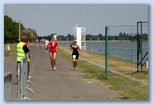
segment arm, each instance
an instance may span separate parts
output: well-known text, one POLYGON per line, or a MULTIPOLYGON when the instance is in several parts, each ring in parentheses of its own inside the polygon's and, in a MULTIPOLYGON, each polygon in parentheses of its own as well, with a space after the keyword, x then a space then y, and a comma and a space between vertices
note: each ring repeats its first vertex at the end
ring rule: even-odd
POLYGON ((30 51, 27 46, 26 43, 23 47, 24 52, 27 53, 30 51))
POLYGON ((28 55, 30 59, 30 51, 28 47, 26 46, 28 45, 24 45, 23 48, 24 52, 28 54, 28 55))
POLYGON ((56 52, 58 47, 58 42, 56 42, 56 52))
POLYGON ((56 42, 57 44, 56 49, 58 46, 58 42, 56 42))
POLYGON ((72 46, 71 45, 70 50, 72 53, 73 51, 72 46))
POLYGON ((80 51, 81 50, 79 45, 77 45, 78 47, 78 51, 80 51))

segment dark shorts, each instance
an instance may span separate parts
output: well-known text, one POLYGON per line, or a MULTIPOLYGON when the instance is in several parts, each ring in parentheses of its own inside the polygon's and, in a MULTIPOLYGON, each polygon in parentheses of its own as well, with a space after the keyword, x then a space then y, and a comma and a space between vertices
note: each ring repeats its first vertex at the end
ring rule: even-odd
POLYGON ((73 58, 78 59, 79 57, 79 55, 76 55, 72 54, 72 60, 73 58))
POLYGON ((49 53, 53 55, 53 54, 57 52, 51 52, 49 53))

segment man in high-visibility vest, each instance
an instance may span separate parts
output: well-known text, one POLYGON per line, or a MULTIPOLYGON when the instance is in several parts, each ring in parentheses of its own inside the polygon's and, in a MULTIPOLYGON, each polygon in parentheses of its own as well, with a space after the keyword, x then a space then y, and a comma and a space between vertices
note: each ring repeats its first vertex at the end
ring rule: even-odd
MULTIPOLYGON (((20 41, 17 45, 17 57, 16 58, 17 64, 18 65, 20 65, 21 68, 21 61, 22 59, 25 55, 25 54, 29 54, 28 55, 30 59, 30 51, 28 47, 27 46, 27 37, 28 36, 24 35, 20 37, 20 41)), ((18 72, 18 66, 17 66, 17 70, 18 72)), ((17 77, 17 76, 16 75, 16 77, 17 77)))

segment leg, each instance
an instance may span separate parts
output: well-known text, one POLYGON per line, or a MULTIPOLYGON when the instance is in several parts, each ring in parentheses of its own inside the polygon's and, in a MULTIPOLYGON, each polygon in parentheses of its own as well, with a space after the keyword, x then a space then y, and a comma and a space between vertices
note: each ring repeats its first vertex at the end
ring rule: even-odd
POLYGON ((73 68, 75 68, 75 58, 73 58, 73 68))
POLYGON ((29 77, 29 73, 30 63, 28 61, 28 65, 27 76, 27 80, 29 77))
POLYGON ((77 70, 77 67, 76 69, 78 60, 79 55, 76 55, 75 62, 75 68, 73 69, 77 70))
POLYGON ((73 64, 73 71, 75 67, 75 61, 76 55, 72 54, 72 58, 73 64))
POLYGON ((78 59, 75 59, 75 68, 77 65, 78 59))
POLYGON ((51 67, 53 70, 53 54, 51 52, 50 55, 51 67))
POLYGON ((46 52, 48 52, 48 46, 46 46, 46 52))
POLYGON ((16 78, 18 78, 18 63, 17 61, 16 70, 16 78))
POLYGON ((19 100, 21 93, 20 85, 21 79, 21 62, 17 62, 17 91, 20 91, 18 92, 17 93, 17 97, 19 100))
POLYGON ((56 65, 56 52, 53 53, 53 54, 54 66, 56 65))

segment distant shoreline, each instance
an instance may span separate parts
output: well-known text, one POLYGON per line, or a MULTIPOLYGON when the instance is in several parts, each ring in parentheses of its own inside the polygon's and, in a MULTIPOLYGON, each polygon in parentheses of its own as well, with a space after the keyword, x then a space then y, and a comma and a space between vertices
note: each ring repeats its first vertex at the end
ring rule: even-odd
MULTIPOLYGON (((129 40, 108 40, 108 42, 132 42, 129 40)), ((98 40, 100 41, 96 40, 88 41, 90 40, 84 42, 105 42, 105 40, 98 40)), ((74 42, 72 41, 58 41, 61 42, 74 42)), ((83 42, 85 41, 80 41, 83 42)), ((133 40, 133 42, 134 42, 134 41, 133 40)))
MULTIPOLYGON (((108 42, 130 42, 130 40, 108 40, 108 42)), ((100 41, 96 40, 92 40, 94 41, 85 41, 88 42, 105 42, 105 40, 98 40, 100 41)))
MULTIPOLYGON (((108 40, 108 42, 138 42, 135 40, 131 40, 133 41, 129 40, 108 40)), ((90 40, 84 42, 105 42, 105 40, 98 40, 100 41, 96 40, 88 41, 90 40)), ((58 41, 61 42, 74 42, 72 41, 58 41)), ((149 42, 147 41, 142 41, 145 42, 149 42)), ((83 42, 85 41, 80 41, 83 42)))

